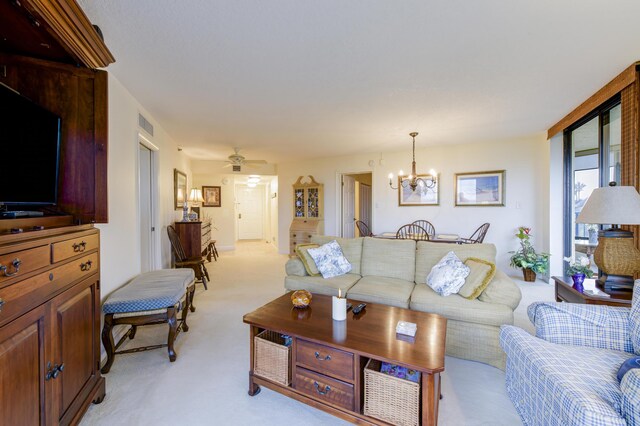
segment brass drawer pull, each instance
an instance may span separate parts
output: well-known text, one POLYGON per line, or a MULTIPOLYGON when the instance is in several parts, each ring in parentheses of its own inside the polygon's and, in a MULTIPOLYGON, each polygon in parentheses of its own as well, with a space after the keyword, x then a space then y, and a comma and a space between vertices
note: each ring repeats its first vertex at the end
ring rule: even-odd
POLYGON ((321 361, 329 361, 331 360, 331 356, 329 355, 324 356, 326 357, 321 357, 320 353, 317 350, 315 353, 315 358, 321 361))
POLYGON ((328 385, 327 384, 324 388, 324 391, 320 389, 320 386, 317 381, 314 381, 314 386, 318 394, 322 395, 326 395, 331 389, 332 388, 328 385))
POLYGON ((91 269, 92 265, 92 261, 90 260, 89 260, 85 263, 81 263, 80 266, 81 271, 87 271, 91 269))
POLYGON ((22 261, 18 258, 17 258, 12 261, 11 265, 12 265, 15 271, 13 273, 9 273, 8 271, 8 267, 4 265, 0 265, 0 272, 6 277, 11 277, 16 275, 19 273, 19 269, 22 263, 22 261))
POLYGON ((5 301, 4 300, 0 298, 0 312, 2 312, 2 309, 5 304, 5 301))
POLYGON ((84 252, 87 244, 86 241, 82 241, 79 243, 75 243, 72 245, 73 249, 73 251, 78 253, 80 252, 84 252))

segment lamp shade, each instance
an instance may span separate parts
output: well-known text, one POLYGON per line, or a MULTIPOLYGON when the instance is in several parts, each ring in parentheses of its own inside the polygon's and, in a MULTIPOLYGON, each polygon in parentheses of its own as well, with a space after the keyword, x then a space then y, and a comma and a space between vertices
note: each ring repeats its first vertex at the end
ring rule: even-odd
POLYGON ((204 200, 202 194, 202 189, 192 188, 189 195, 188 200, 190 202, 203 202, 204 200))
POLYGON ((633 186, 609 186, 595 189, 590 196, 576 220, 577 223, 597 224, 628 225, 636 225, 640 224, 640 196, 633 186))

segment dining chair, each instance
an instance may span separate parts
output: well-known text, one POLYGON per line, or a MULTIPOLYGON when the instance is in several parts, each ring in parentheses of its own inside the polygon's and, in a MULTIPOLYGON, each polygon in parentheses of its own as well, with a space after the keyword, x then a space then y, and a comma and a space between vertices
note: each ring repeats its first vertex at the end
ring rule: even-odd
POLYGON ((191 268, 194 272, 197 280, 201 280, 206 290, 208 289, 207 282, 210 280, 208 272, 204 264, 205 260, 202 256, 198 257, 190 258, 187 257, 183 248, 179 237, 173 226, 168 226, 167 229, 168 236, 171 244, 175 268, 191 268))
POLYGON ((425 229, 418 225, 414 224, 406 224, 399 228, 396 234, 396 239, 408 239, 428 241, 430 238, 428 233, 425 229))
POLYGON ((490 226, 490 223, 485 223, 476 229, 476 231, 468 238, 461 238, 461 242, 465 244, 469 244, 482 243, 490 226))
POLYGON ((434 237, 435 235, 435 229, 434 227, 429 221, 425 220, 417 220, 412 223, 425 229, 429 235, 430 239, 434 237))
POLYGON ((369 236, 373 236, 373 234, 370 229, 368 225, 364 222, 360 220, 357 220, 356 223, 359 233, 361 237, 369 236))

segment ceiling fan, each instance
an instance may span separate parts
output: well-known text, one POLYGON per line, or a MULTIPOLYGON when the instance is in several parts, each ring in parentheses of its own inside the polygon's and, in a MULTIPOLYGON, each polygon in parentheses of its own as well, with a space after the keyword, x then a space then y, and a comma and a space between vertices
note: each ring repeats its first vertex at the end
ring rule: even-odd
POLYGON ((267 161, 263 160, 248 160, 242 155, 239 152, 241 148, 235 146, 234 149, 235 153, 229 156, 227 162, 230 163, 223 167, 233 167, 234 171, 240 171, 239 168, 245 165, 249 167, 260 164, 267 164, 267 161))

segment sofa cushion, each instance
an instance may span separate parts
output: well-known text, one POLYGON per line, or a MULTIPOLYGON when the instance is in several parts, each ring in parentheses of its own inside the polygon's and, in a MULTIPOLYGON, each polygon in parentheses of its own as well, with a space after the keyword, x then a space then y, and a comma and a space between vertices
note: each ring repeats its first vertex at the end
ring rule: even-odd
POLYGON ((313 259, 308 252, 308 249, 313 248, 317 248, 320 246, 317 244, 311 243, 309 244, 301 244, 297 245, 295 250, 298 257, 301 261, 308 275, 312 276, 316 276, 321 275, 313 259))
POLYGON ((506 305, 515 310, 519 304, 522 296, 520 289, 516 283, 502 271, 497 268, 494 277, 477 299, 484 302, 506 305))
POLYGON ((394 278, 375 276, 364 276, 355 285, 348 290, 347 294, 349 298, 366 302, 377 303, 404 308, 409 308, 409 299, 415 284, 410 281, 394 278))
POLYGON ((285 264, 285 271, 287 275, 292 276, 290 275, 303 276, 307 276, 308 274, 300 258, 294 257, 287 260, 285 264))
POLYGON ((634 283, 634 289, 632 299, 632 305, 629 318, 630 334, 631 339, 635 354, 640 356, 640 280, 636 280, 634 283))
POLYGON ((485 289, 489 284, 495 275, 496 267, 494 263, 476 258, 469 258, 463 263, 470 268, 470 272, 466 279, 464 284, 458 292, 458 294, 470 300, 476 299, 485 289))
POLYGON ((505 324, 513 324, 513 312, 508 306, 483 302, 477 300, 469 300, 457 294, 453 294, 446 297, 442 297, 429 287, 423 284, 417 284, 411 294, 410 309, 425 312, 438 314, 450 319, 493 326, 499 326, 505 324))
POLYGON ((495 263, 496 249, 493 244, 457 244, 437 243, 425 241, 418 241, 415 257, 416 262, 415 267, 415 277, 412 279, 417 283, 424 282, 426 277, 434 266, 451 250, 464 262, 468 257, 473 257, 495 263))
POLYGON ((343 254, 339 244, 334 239, 332 241, 316 248, 312 248, 308 249, 308 253, 312 258, 316 265, 318 270, 325 279, 343 275, 351 271, 351 265, 343 254))
MULTIPOLYGON (((363 242, 361 275, 366 276, 375 276, 393 278, 406 281, 414 281, 416 246, 415 240, 402 240, 365 237, 363 242)), ((424 282, 426 275, 425 273, 420 282, 424 282)))
POLYGON ((465 283, 466 278, 470 272, 470 268, 463 263, 453 252, 448 252, 432 269, 426 279, 427 285, 442 296, 448 296, 452 294, 456 294, 462 287, 465 283))
POLYGON ((352 266, 351 273, 356 274, 361 274, 361 266, 362 248, 363 238, 341 238, 329 236, 321 236, 315 235, 311 237, 311 242, 322 245, 334 240, 336 240, 340 246, 344 255, 352 266))
POLYGON ((338 296, 338 289, 342 290, 342 294, 344 294, 361 278, 359 275, 351 273, 327 279, 325 279, 320 276, 289 276, 285 277, 285 288, 288 290, 307 290, 313 293, 335 296, 338 296))

